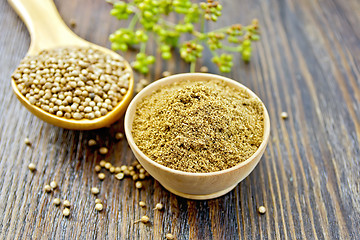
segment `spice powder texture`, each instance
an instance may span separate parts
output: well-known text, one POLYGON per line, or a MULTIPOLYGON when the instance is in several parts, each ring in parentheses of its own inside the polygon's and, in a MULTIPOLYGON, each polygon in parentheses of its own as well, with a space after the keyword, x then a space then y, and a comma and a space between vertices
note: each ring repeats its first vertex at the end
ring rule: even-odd
POLYGON ((210 79, 206 81, 182 81, 165 87, 153 93, 138 104, 133 123, 132 134, 136 144, 143 153, 156 162, 170 168, 187 172, 202 173, 218 171, 230 168, 247 159, 257 150, 263 140, 264 124, 264 113, 263 104, 257 99, 253 97, 244 89, 236 89, 227 85, 222 81, 210 79))

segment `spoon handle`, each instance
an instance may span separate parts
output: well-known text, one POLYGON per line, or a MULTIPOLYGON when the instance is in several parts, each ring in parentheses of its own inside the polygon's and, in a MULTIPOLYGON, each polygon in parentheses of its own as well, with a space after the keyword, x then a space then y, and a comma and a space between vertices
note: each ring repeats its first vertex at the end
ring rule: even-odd
POLYGON ((9 3, 21 18, 26 25, 30 33, 31 39, 31 44, 27 55, 37 54, 41 50, 54 48, 62 46, 75 45, 83 45, 84 41, 71 31, 64 22, 59 14, 53 1, 51 0, 8 0, 9 3))

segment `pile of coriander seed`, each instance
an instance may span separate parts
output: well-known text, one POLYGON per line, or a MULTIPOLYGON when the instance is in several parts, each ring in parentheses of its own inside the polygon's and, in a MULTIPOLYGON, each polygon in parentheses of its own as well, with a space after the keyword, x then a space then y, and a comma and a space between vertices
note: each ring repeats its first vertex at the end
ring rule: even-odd
POLYGON ((131 76, 131 70, 127 68, 124 60, 115 58, 98 50, 90 48, 56 48, 58 49, 45 50, 34 56, 28 56, 23 60, 13 74, 12 78, 15 82, 21 94, 25 96, 31 104, 59 117, 64 117, 68 119, 91 119, 98 118, 105 115, 110 111, 122 100, 123 96, 127 93, 131 76))

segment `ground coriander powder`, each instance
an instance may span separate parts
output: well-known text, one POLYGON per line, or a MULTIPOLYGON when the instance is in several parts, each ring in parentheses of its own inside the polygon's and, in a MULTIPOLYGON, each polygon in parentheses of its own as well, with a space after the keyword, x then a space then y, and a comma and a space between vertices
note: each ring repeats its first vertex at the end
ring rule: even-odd
POLYGON ((195 81, 183 81, 169 85, 153 93, 138 104, 133 122, 132 133, 135 143, 143 153, 156 162, 170 168, 182 171, 198 173, 214 172, 230 168, 247 159, 255 153, 263 140, 264 126, 264 106, 258 99, 251 96, 246 89, 239 89, 229 86, 223 81, 210 79, 206 81, 201 80, 195 81))

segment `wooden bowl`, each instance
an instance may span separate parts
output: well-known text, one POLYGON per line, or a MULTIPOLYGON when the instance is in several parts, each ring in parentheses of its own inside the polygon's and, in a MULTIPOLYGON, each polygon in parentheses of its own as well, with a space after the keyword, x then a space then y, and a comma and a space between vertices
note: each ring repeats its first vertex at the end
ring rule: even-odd
POLYGON ((254 97, 260 100, 253 92, 241 84, 228 78, 213 74, 195 73, 184 73, 170 76, 157 81, 149 85, 136 95, 136 96, 131 102, 125 114, 125 133, 129 144, 135 156, 148 173, 158 181, 164 187, 171 192, 182 197, 191 199, 202 200, 215 198, 224 195, 233 189, 241 181, 251 173, 258 163, 265 150, 269 138, 270 130, 270 121, 268 113, 264 105, 264 132, 263 141, 255 153, 248 159, 231 168, 220 171, 208 173, 193 173, 176 170, 166 167, 152 160, 143 153, 135 144, 131 131, 137 105, 145 97, 166 85, 183 80, 200 80, 215 79, 222 80, 232 87, 245 89, 254 97))

